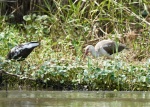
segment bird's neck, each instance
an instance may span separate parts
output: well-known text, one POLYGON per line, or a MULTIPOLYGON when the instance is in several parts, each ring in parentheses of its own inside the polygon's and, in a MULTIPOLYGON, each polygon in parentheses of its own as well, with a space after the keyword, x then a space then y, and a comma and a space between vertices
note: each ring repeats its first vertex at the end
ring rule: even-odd
POLYGON ((91 52, 92 56, 97 57, 99 56, 99 53, 96 51, 95 50, 94 46, 91 52))

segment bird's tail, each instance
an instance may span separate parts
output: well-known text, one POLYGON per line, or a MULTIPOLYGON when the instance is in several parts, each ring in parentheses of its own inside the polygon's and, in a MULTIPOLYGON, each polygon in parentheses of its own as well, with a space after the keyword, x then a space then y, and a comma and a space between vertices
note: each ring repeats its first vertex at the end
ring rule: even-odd
POLYGON ((129 47, 125 47, 125 49, 129 50, 130 48, 129 47))
POLYGON ((125 49, 128 49, 126 50, 131 49, 124 44, 118 44, 125 49))

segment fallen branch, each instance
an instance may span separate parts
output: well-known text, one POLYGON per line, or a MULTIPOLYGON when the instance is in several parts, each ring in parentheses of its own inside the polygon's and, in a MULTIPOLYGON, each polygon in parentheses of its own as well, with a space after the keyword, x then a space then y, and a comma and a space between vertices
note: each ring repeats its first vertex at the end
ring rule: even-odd
POLYGON ((27 79, 31 80, 35 80, 37 79, 26 77, 22 76, 22 75, 13 74, 3 70, 0 70, 0 74, 4 74, 17 77, 21 79, 27 79))

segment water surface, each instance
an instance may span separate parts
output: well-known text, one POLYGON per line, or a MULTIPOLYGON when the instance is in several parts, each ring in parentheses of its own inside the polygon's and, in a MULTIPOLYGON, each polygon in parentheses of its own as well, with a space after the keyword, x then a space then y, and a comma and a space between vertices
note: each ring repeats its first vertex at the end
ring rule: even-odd
POLYGON ((91 91, 93 92, 87 91, 44 91, 8 91, 6 94, 6 91, 0 91, 0 107, 150 107, 150 92, 115 92, 95 91, 91 91))

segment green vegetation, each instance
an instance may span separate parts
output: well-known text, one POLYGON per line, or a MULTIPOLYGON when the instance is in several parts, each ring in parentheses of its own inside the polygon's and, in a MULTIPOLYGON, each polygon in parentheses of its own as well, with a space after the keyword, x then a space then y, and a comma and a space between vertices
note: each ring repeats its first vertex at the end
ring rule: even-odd
MULTIPOLYGON (((0 16, 0 21, 0 68, 10 73, 15 75, 19 75, 20 79, 29 78, 42 80, 43 83, 46 84, 46 88, 52 87, 57 86, 61 89, 75 89, 102 90, 150 90, 150 60, 148 60, 150 51, 150 39, 149 30, 150 20, 147 15, 147 19, 142 17, 141 13, 143 10, 142 6, 145 5, 150 6, 148 0, 141 2, 122 1, 117 2, 108 0, 104 0, 100 2, 86 1, 87 2, 79 1, 74 3, 69 0, 69 4, 63 4, 54 0, 55 6, 54 4, 55 9, 52 10, 49 3, 45 0, 46 9, 42 7, 38 6, 41 10, 43 15, 40 14, 40 12, 36 12, 33 14, 23 16, 24 22, 21 24, 11 24, 6 22, 7 16, 0 16), (118 54, 116 59, 112 60, 101 58, 96 59, 89 57, 83 60, 82 57, 85 45, 96 38, 93 34, 92 28, 95 22, 99 22, 99 27, 106 33, 105 38, 109 38, 122 41, 130 47, 130 50, 126 50, 118 54), (22 43, 30 41, 41 41, 41 46, 37 48, 30 54, 26 60, 21 62, 13 61, 6 62, 5 58, 10 49, 16 45, 22 43), (133 32, 131 31, 135 31, 133 34, 128 32, 133 32)), ((8 80, 9 84, 14 84, 19 82, 12 78, 14 77, 9 77, 8 80)), ((104 38, 100 36, 100 40, 104 38)))

